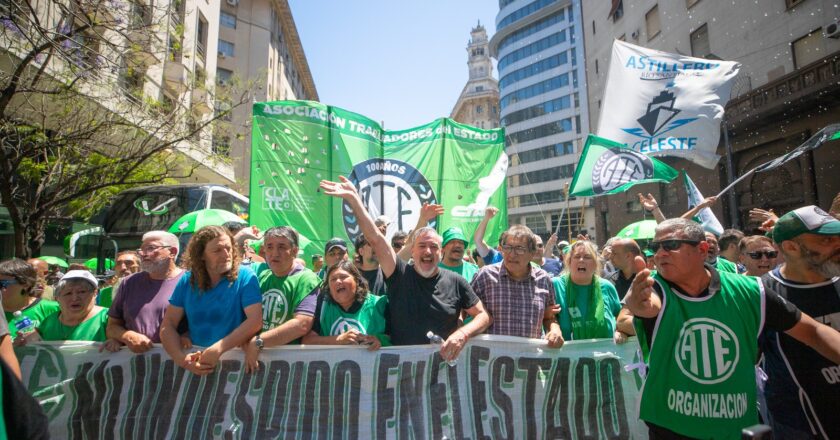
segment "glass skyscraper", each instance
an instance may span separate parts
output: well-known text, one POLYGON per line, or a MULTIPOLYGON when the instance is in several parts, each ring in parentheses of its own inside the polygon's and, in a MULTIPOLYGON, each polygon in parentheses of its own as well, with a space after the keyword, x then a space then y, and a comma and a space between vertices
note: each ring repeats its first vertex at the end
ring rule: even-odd
POLYGON ((580 13, 580 0, 499 0, 499 12, 496 18, 496 32, 490 42, 491 55, 498 60, 501 124, 506 130, 506 148, 511 160, 508 175, 508 211, 510 224, 524 224, 545 238, 559 228, 561 239, 574 238, 580 230, 594 231, 594 214, 590 199, 573 198, 567 203, 564 193, 564 185, 571 182, 579 154, 589 130, 580 13))

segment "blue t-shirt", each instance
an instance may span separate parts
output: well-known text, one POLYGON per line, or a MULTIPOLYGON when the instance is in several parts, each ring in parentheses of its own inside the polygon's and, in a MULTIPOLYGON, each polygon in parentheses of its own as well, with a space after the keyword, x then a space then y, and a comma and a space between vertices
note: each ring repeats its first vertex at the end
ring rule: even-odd
POLYGON ((490 250, 486 256, 482 257, 484 261, 485 265, 495 264, 502 261, 503 259, 502 253, 493 248, 487 248, 490 250))
POLYGON ((251 269, 239 266, 238 277, 232 284, 225 277, 209 291, 202 292, 191 285, 191 275, 189 271, 179 280, 169 301, 174 306, 183 308, 189 323, 190 331, 190 337, 195 345, 207 347, 224 338, 242 324, 246 318, 244 308, 256 304, 261 304, 262 299, 258 279, 251 269))
POLYGON ((544 258, 544 264, 540 267, 548 273, 553 277, 559 276, 561 274, 563 267, 563 263, 561 263, 559 259, 551 258, 544 258))

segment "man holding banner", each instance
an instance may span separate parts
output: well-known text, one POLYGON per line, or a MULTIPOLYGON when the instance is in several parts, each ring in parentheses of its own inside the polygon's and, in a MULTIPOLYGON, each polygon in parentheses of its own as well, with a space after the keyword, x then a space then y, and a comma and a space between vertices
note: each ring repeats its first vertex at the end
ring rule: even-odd
POLYGON ((470 337, 481 333, 490 325, 491 319, 480 301, 464 278, 450 271, 441 271, 438 265, 441 259, 442 239, 433 228, 425 227, 416 231, 412 249, 413 264, 409 265, 399 259, 385 237, 375 225, 352 182, 340 175, 340 182, 322 180, 319 185, 325 194, 341 198, 351 207, 362 232, 373 247, 379 259, 381 269, 386 278, 392 342, 396 345, 428 344, 427 332, 431 331, 445 340, 440 351, 443 358, 449 362, 456 359, 470 337), (459 328, 458 323, 463 310, 474 318, 467 324, 459 328))
POLYGON ((763 327, 785 333, 840 365, 840 333, 819 323, 773 292, 764 292, 756 278, 721 272, 704 264, 709 248, 701 226, 688 219, 667 219, 657 226, 654 239, 650 244, 658 270, 655 274, 644 268, 644 259, 636 256, 635 263, 638 272, 625 302, 637 319, 637 329, 647 365, 646 377, 642 392, 639 417, 649 425, 651 439, 672 438, 676 435, 692 437, 739 438, 741 429, 758 423, 754 366, 759 354, 757 339, 763 327))

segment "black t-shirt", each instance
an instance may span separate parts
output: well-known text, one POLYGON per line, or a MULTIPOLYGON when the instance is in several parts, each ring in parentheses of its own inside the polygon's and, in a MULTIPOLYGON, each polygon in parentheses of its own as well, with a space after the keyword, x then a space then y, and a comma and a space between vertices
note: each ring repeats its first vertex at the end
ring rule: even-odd
POLYGON ((381 268, 377 268, 373 270, 359 270, 368 283, 369 292, 373 293, 375 295, 380 296, 386 294, 386 287, 384 275, 381 270, 381 268))
MULTIPOLYGON (((765 308, 764 312, 765 316, 764 329, 770 329, 782 332, 789 330, 800 320, 801 314, 800 310, 793 304, 781 297, 775 292, 765 290, 765 308)), ((709 285, 697 298, 702 298, 720 290, 721 285, 719 272, 713 267, 707 264, 704 267, 711 272, 711 280, 709 285)), ((646 340, 652 344, 652 337, 657 317, 648 318, 636 317, 636 319, 641 321, 645 331, 646 340)), ((661 298, 662 294, 658 285, 654 283, 654 293, 661 298)), ((669 287, 675 291, 680 292, 679 288, 669 282, 669 287)))
POLYGON ((398 259, 393 273, 386 279, 390 313, 391 339, 394 345, 416 345, 429 343, 426 333, 430 331, 446 339, 457 329, 461 311, 475 306, 479 301, 469 283, 462 276, 446 270, 439 270, 437 274, 430 278, 423 277, 416 272, 414 267, 398 259))
POLYGON ((623 300, 630 288, 635 277, 635 273, 628 279, 624 277, 622 270, 618 270, 609 276, 609 280, 612 281, 616 289, 619 299, 623 301, 623 300))
MULTIPOLYGON (((763 368, 768 376, 765 394, 774 432, 796 432, 810 438, 840 438, 840 423, 836 419, 840 412, 840 367, 810 348, 785 333, 768 329, 761 333, 760 346, 764 354, 763 368)), ((805 285, 786 280, 777 268, 760 278, 768 295, 771 291, 780 297, 784 298, 817 321, 840 331, 840 277, 818 283, 805 285)))

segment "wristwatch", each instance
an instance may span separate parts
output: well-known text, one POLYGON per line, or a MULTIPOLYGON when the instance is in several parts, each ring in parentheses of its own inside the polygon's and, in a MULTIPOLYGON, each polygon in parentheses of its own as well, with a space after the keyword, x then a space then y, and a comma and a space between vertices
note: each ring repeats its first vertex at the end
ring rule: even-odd
POLYGON ((262 350, 264 347, 264 342, 260 334, 257 334, 256 336, 255 343, 256 347, 260 350, 262 350))

